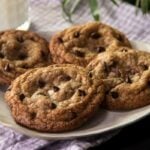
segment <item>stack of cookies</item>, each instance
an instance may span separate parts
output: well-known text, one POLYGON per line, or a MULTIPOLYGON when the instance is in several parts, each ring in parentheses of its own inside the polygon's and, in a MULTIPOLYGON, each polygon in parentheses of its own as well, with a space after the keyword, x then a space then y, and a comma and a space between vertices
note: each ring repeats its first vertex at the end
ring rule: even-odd
POLYGON ((82 25, 74 26, 57 33, 51 38, 49 43, 44 39, 35 33, 31 32, 11 30, 0 32, 0 85, 10 85, 5 94, 5 100, 9 106, 13 117, 17 123, 29 128, 32 129, 44 132, 62 132, 72 130, 79 127, 86 122, 102 107, 106 109, 117 110, 126 110, 133 109, 144 106, 150 103, 150 72, 149 68, 150 64, 150 54, 146 52, 138 51, 132 48, 130 42, 124 34, 109 26, 98 22, 93 22, 82 25))

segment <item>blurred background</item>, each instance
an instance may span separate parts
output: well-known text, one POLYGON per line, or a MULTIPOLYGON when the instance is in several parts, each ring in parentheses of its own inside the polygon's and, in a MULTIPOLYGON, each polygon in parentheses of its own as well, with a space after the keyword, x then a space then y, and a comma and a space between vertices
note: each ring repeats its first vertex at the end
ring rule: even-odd
POLYGON ((61 30, 74 24, 81 24, 90 21, 96 20, 101 21, 119 29, 127 35, 131 39, 141 40, 148 42, 150 39, 150 14, 149 16, 150 8, 150 0, 12 0, 14 1, 6 0, 0 0, 0 8, 2 13, 0 13, 0 19, 1 23, 0 26, 0 30, 11 28, 28 29, 30 25, 31 30, 42 32, 55 32, 61 30))
POLYGON ((30 18, 32 22, 31 27, 32 30, 39 31, 48 31, 52 32, 56 31, 61 30, 73 24, 79 24, 94 20, 94 15, 96 20, 100 19, 99 20, 112 26, 117 28, 126 34, 130 39, 141 40, 147 42, 149 42, 150 38, 150 15, 148 14, 150 7, 150 0, 132 0, 128 0, 128 2, 125 1, 103 0, 51 0, 30 0, 29 3, 29 18, 30 18), (72 22, 69 21, 69 15, 71 15, 71 18, 72 22), (139 9, 136 7, 140 7, 139 9))

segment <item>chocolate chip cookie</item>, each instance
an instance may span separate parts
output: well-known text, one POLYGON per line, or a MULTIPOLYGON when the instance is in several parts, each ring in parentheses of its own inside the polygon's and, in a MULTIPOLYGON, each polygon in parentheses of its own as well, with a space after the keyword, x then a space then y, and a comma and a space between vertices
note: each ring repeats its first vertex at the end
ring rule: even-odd
POLYGON ((72 65, 61 65, 61 64, 43 68, 35 69, 29 71, 15 79, 12 84, 8 89, 5 95, 6 101, 10 107, 13 116, 17 123, 27 127, 33 129, 40 131, 49 132, 61 132, 71 130, 81 126, 85 122, 93 115, 98 108, 102 101, 104 96, 104 91, 103 82, 99 80, 93 82, 84 69, 80 67, 72 65))
POLYGON ((85 66, 97 55, 106 51, 109 46, 116 45, 123 45, 129 47, 131 47, 130 43, 124 34, 123 34, 117 30, 105 24, 98 22, 93 22, 82 25, 79 25, 66 29, 63 31, 58 33, 51 38, 50 45, 50 51, 52 55, 54 63, 67 63, 76 64, 81 66, 85 66))
POLYGON ((97 58, 90 63, 87 68, 89 69, 89 74, 94 78, 95 76, 100 78, 103 79, 104 83, 106 87, 106 94, 104 102, 104 106, 109 109, 118 110, 123 110, 132 109, 144 106, 150 103, 150 54, 146 52, 137 51, 126 47, 119 47, 117 51, 112 53, 112 52, 103 53, 98 55, 97 58))
POLYGON ((29 69, 37 67, 46 66, 50 64, 51 64, 50 52, 49 51, 48 46, 48 42, 46 41, 35 33, 31 32, 15 30, 10 30, 8 31, 0 32, 0 84, 6 84, 6 85, 10 84, 12 80, 13 80, 19 75, 23 73, 29 69))

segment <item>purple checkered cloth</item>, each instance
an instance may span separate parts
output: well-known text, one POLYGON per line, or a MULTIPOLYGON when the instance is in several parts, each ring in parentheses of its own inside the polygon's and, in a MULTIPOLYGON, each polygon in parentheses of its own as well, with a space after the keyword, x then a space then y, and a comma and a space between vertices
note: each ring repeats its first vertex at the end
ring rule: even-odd
MULTIPOLYGON (((71 140, 53 141, 48 141, 35 138, 28 137, 12 130, 4 127, 0 124, 0 150, 41 150, 39 149, 48 150, 81 150, 96 146, 109 139, 113 136, 119 132, 115 131, 105 134, 71 140)), ((144 15, 139 11, 138 15, 135 14, 135 8, 129 4, 123 3, 118 7, 114 5, 108 0, 100 0, 100 8, 101 20, 105 23, 109 24, 114 27, 118 28, 119 30, 123 32, 131 39, 148 42, 150 41, 150 15, 144 15)), ((61 30, 72 25, 71 23, 65 21, 62 15, 61 4, 59 0, 30 0, 29 7, 30 7, 29 12, 29 16, 32 22, 31 26, 31 30, 41 33, 44 33, 44 36, 49 37, 49 34, 55 31, 61 30)), ((82 0, 79 6, 80 8, 73 16, 74 24, 84 23, 93 20, 91 16, 89 7, 86 0, 82 0)))

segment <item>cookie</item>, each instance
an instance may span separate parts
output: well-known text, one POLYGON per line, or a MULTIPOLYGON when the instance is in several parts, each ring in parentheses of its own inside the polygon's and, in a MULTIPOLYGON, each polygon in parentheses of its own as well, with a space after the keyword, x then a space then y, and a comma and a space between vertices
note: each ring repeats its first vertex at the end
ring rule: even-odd
POLYGON ((146 52, 137 51, 126 47, 119 47, 117 52, 108 52, 103 54, 99 54, 96 59, 91 62, 88 66, 89 74, 94 77, 92 78, 98 77, 102 79, 105 85, 106 90, 106 94, 104 102, 104 107, 109 109, 116 110, 127 110, 141 107, 150 104, 150 97, 149 99, 150 93, 150 54, 146 52))
POLYGON ((29 71, 15 79, 10 87, 7 91, 5 95, 5 99, 9 106, 11 110, 13 116, 16 122, 26 127, 40 131, 47 132, 60 132, 72 130, 79 127, 84 123, 91 118, 101 103, 104 97, 104 86, 102 81, 98 80, 94 83, 92 80, 84 69, 80 67, 72 65, 61 65, 61 64, 43 68, 35 69, 29 71))
POLYGON ((9 85, 11 82, 13 80, 19 75, 25 72, 30 69, 38 67, 46 66, 50 64, 51 64, 50 51, 49 53, 48 43, 46 40, 39 36, 35 33, 29 31, 9 30, 7 31, 0 32, 0 84, 4 84, 9 85))
POLYGON ((100 53, 107 51, 107 48, 112 45, 123 45, 129 47, 131 47, 130 43, 124 34, 123 34, 117 30, 105 24, 98 22, 92 22, 83 25, 79 25, 71 27, 65 30, 54 35, 51 39, 49 47, 52 55, 53 59, 54 62, 60 64, 65 63, 76 64, 81 66, 85 66, 96 56, 100 53))

